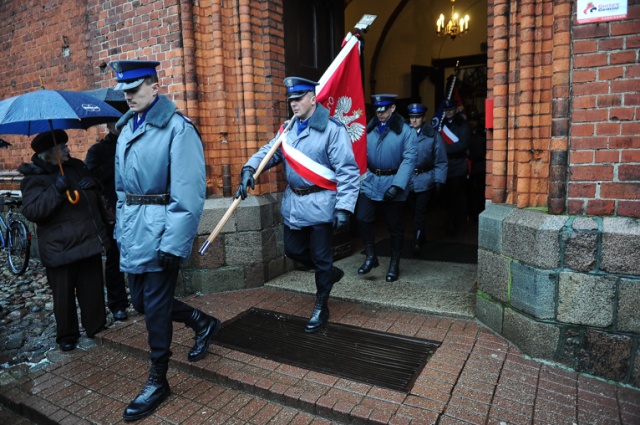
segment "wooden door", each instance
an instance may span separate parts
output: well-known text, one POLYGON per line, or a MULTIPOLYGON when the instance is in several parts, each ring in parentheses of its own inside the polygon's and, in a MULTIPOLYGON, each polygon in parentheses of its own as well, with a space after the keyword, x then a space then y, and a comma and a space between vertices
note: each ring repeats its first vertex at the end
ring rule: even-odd
POLYGON ((344 36, 344 0, 284 0, 285 75, 307 78, 317 81, 322 75, 338 53, 344 36))

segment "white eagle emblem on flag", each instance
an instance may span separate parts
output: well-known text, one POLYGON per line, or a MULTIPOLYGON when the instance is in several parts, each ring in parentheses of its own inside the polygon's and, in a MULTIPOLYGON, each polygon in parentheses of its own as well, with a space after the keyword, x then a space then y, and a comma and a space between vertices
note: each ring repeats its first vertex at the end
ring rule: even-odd
POLYGON ((346 115, 351 112, 352 105, 352 101, 351 97, 342 96, 338 100, 333 116, 345 125, 346 127, 352 143, 356 142, 365 133, 365 126, 360 123, 355 121, 362 116, 362 110, 354 110, 352 115, 346 115))

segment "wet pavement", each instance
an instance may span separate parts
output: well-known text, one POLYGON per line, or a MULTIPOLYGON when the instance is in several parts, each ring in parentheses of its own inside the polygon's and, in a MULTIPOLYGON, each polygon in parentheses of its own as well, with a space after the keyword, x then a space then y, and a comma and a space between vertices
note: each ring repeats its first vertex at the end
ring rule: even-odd
POLYGON ((6 253, 0 252, 0 370, 8 368, 21 364, 35 365, 44 360, 47 352, 55 348, 55 320, 53 316, 53 301, 44 270, 39 260, 35 259, 30 260, 29 266, 23 275, 17 276, 11 273, 6 264, 6 253))
MULTIPOLYGON (((607 382, 525 357, 515 346, 464 313, 453 316, 418 310, 405 301, 395 306, 391 301, 402 283, 384 284, 382 271, 358 282, 351 263, 362 260, 356 253, 356 259, 342 260, 347 277, 330 301, 332 322, 442 343, 407 392, 391 390, 242 353, 213 343, 206 358, 193 364, 185 359, 194 339, 191 329, 175 325, 169 376, 172 394, 153 415, 137 424, 316 424, 381 424, 494 425, 521 424, 574 425, 599 424, 640 425, 640 390, 607 382), (358 288, 365 292, 377 292, 379 297, 359 301, 358 288)), ((132 311, 127 322, 112 323, 93 340, 81 338, 77 349, 66 353, 56 347, 51 297, 41 265, 33 260, 25 276, 14 277, 3 267, 0 294, 0 338, 2 361, 0 372, 0 423, 8 425, 55 424, 121 424, 123 410, 145 383, 149 368, 144 317, 132 311)), ((253 307, 304 317, 310 313, 314 302, 313 294, 294 290, 294 284, 306 289, 313 273, 296 272, 262 288, 188 297, 186 301, 226 322, 253 307)), ((431 285, 438 286, 437 267, 430 263, 431 285)), ((405 262, 406 285, 411 285, 412 263, 405 262)), ((461 299, 466 299, 472 280, 460 286, 461 299)))

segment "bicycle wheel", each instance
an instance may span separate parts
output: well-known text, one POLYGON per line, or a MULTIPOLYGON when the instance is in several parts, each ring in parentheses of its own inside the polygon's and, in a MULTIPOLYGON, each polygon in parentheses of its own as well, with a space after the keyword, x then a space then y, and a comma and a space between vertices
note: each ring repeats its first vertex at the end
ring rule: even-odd
POLYGON ((27 231, 25 224, 19 221, 15 221, 11 223, 8 235, 7 246, 8 260, 9 266, 13 274, 18 275, 22 274, 27 268, 30 256, 31 236, 30 232, 27 231))

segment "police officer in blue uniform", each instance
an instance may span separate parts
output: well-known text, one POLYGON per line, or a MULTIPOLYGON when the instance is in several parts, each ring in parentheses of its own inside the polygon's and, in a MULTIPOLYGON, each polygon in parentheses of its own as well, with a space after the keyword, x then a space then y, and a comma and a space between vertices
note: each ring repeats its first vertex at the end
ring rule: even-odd
POLYGON ((414 215, 413 219, 415 234, 412 247, 413 255, 418 255, 426 237, 425 228, 429 202, 434 191, 439 195, 444 189, 446 179, 448 163, 444 143, 441 137, 430 124, 424 122, 427 109, 423 104, 413 103, 408 106, 409 125, 417 132, 417 155, 416 164, 409 187, 414 196, 414 215))
MULTIPOLYGON (((284 240, 285 254, 290 258, 315 270, 316 300, 312 314, 304 330, 309 333, 317 332, 325 326, 329 318, 328 299, 333 285, 343 277, 344 271, 333 266, 332 249, 332 238, 334 230, 344 230, 349 227, 350 216, 354 211, 359 189, 359 169, 354 156, 349 135, 343 124, 329 115, 329 110, 317 102, 314 89, 318 83, 304 78, 288 77, 284 81, 287 91, 287 97, 294 116, 291 122, 285 123, 284 127, 289 129, 284 140, 267 163, 265 170, 283 162, 288 183, 282 202, 281 211, 284 221, 284 240)), ((255 188, 254 173, 279 137, 276 137, 257 151, 243 167, 236 197, 246 198, 248 187, 255 188)))
POLYGON ((147 383, 140 393, 125 409, 122 419, 129 421, 141 419, 151 414, 170 394, 167 374, 174 321, 185 324, 195 331, 195 344, 188 354, 188 361, 197 361, 206 355, 210 340, 220 328, 220 321, 175 298, 176 284, 180 266, 189 258, 203 209, 206 189, 206 174, 202 142, 195 127, 188 119, 177 112, 177 107, 168 97, 159 94, 159 85, 156 71, 159 61, 111 61, 110 66, 116 71, 117 89, 124 91, 129 109, 115 125, 119 133, 115 155, 116 223, 114 236, 119 246, 121 270, 127 273, 132 305, 139 312, 145 315, 150 351, 151 367, 147 383))
POLYGON ((381 208, 384 213, 388 229, 391 236, 391 257, 385 281, 391 282, 398 280, 400 272, 399 266, 404 236, 403 207, 407 198, 409 182, 414 171, 417 153, 416 132, 410 128, 402 116, 395 111, 395 94, 379 94, 372 96, 372 102, 376 110, 376 116, 367 124, 367 171, 361 185, 356 214, 360 236, 363 242, 365 254, 365 260, 358 270, 358 274, 366 274, 380 264, 375 251, 375 234, 374 223, 376 209, 381 208))

